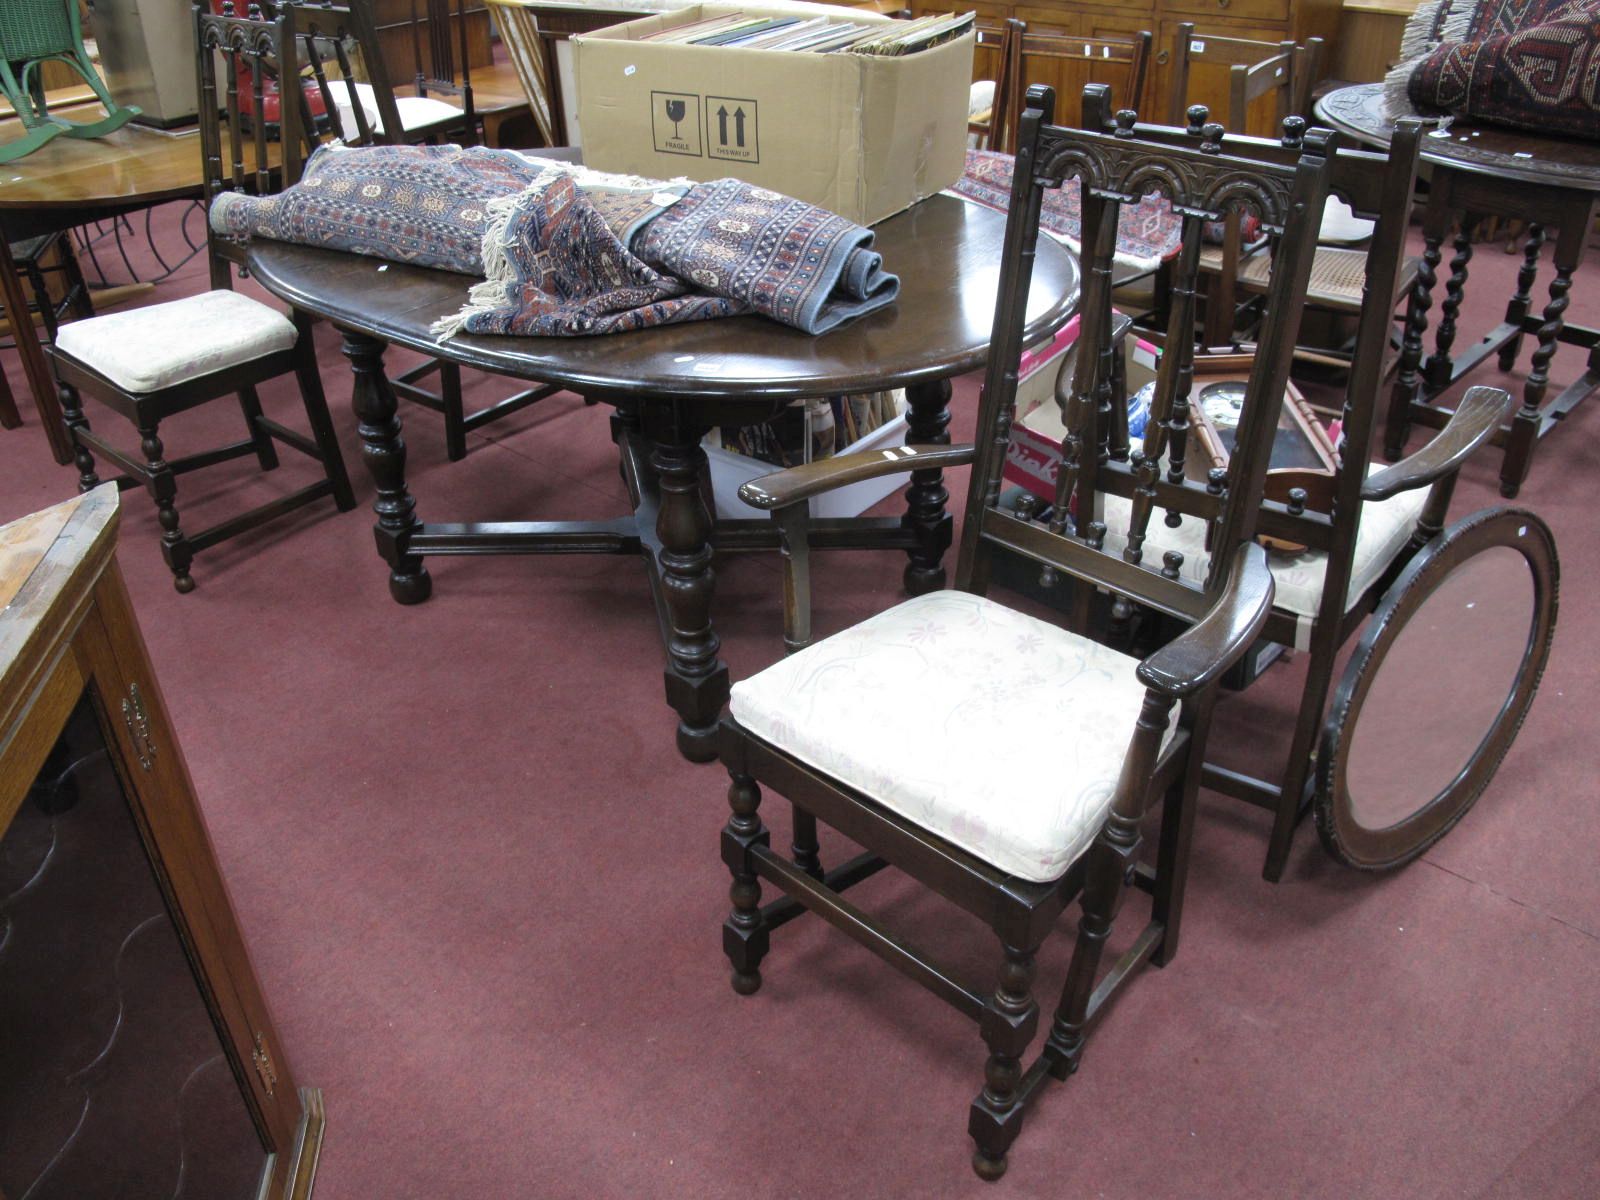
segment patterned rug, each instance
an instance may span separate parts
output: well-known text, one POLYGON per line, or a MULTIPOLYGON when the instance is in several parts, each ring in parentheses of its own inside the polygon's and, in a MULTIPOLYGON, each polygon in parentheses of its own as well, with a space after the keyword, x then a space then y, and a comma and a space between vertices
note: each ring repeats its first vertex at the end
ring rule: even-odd
POLYGON ((525 189, 555 164, 506 151, 452 146, 383 146, 356 148, 332 145, 319 148, 307 162, 300 181, 277 195, 257 196, 227 191, 215 197, 208 215, 213 231, 236 242, 261 237, 335 249, 471 275, 482 274, 481 245, 487 224, 487 202, 525 189))
MULTIPOLYGON (((1164 197, 1154 193, 1143 197, 1135 207, 1125 206, 1120 210, 1115 255, 1118 262, 1132 271, 1149 272, 1176 256, 1181 245, 1182 221, 1164 197)), ((948 192, 1002 212, 1008 211, 1013 179, 1014 156, 1000 152, 968 149, 963 176, 948 192)), ((1078 180, 1068 180, 1059 188, 1045 190, 1041 210, 1041 228, 1068 247, 1075 255, 1081 253, 1081 200, 1078 180)), ((1259 220, 1246 213, 1240 227, 1246 244, 1259 237, 1259 220)), ((1222 223, 1207 223, 1206 240, 1221 243, 1222 223)))
POLYGON ((1479 121, 1600 141, 1600 0, 1436 0, 1419 6, 1403 33, 1400 62, 1386 79, 1390 111, 1445 112, 1479 121))
POLYGON ((884 272, 870 230, 813 205, 729 178, 690 186, 680 195, 657 195, 659 210, 635 222, 633 238, 603 212, 607 199, 552 173, 518 195, 490 202, 491 225, 484 239, 485 282, 473 287, 466 307, 432 327, 441 340, 459 332, 557 336, 601 334, 754 312, 815 335, 892 302, 898 293, 899 279, 884 272))
POLYGON ((815 334, 893 302, 899 279, 883 271, 871 231, 821 208, 730 179, 694 184, 617 176, 504 150, 447 146, 324 147, 311 158, 300 182, 275 196, 219 195, 208 217, 217 234, 237 240, 272 238, 486 277, 462 311, 435 324, 441 338, 460 331, 575 337, 753 312, 815 334))

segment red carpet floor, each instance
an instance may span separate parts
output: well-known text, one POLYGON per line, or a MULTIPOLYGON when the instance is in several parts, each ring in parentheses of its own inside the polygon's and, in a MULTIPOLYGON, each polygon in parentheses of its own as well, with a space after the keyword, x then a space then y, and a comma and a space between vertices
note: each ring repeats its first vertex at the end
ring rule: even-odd
MULTIPOLYGON (((121 558, 258 968, 301 1081, 324 1089, 329 1118, 318 1200, 535 1197, 974 1196, 965 1110, 980 1081, 983 1049, 971 1025, 815 919, 779 933, 758 996, 734 996, 719 947, 728 880, 717 856, 725 776, 675 755, 653 616, 639 563, 625 558, 435 560, 435 598, 416 609, 392 604, 371 542, 369 499, 335 334, 320 328, 317 345, 361 511, 310 510, 201 557, 195 594, 178 597, 158 554, 155 511, 140 492, 126 495, 121 558)), ((1596 864, 1596 583, 1593 492, 1600 478, 1600 411, 1582 410, 1543 444, 1521 501, 1551 522, 1563 554, 1564 602, 1553 658, 1527 725, 1490 790, 1458 829, 1408 870, 1372 878, 1335 866, 1304 826, 1283 884, 1261 881, 1266 815, 1208 793, 1197 830, 1183 953, 1133 986, 1091 1043, 1082 1074, 1038 1103, 995 1197, 1592 1197, 1600 1194, 1600 901, 1596 864)), ((411 484, 429 520, 609 515, 625 511, 604 411, 562 395, 474 438, 465 462, 446 462, 438 417, 406 408, 411 484)), ((749 556, 719 564, 716 620, 736 679, 780 655, 777 564, 749 556)), ((1272 770, 1281 756, 1299 663, 1225 702, 1216 740, 1237 764, 1272 770)), ((859 894, 988 980, 996 953, 982 928, 887 874, 859 894)), ((26 398, 27 427, 0 435, 0 522, 72 495, 75 472, 54 465, 26 398)), ((818 566, 819 629, 832 632, 897 600, 898 562, 851 553, 818 566)), ((261 477, 250 459, 184 479, 183 520, 197 528, 240 501, 277 495, 308 473, 298 462, 261 477)), ((1480 247, 1462 340, 1493 323, 1517 261, 1480 247)), ((238 412, 220 404, 166 427, 172 452, 236 434, 238 412)), ((1468 467, 1454 512, 1495 503, 1496 452, 1468 467)), ((1600 325, 1600 267, 1591 265, 1575 287, 1571 317, 1600 325)), ((1052 1005, 1070 942, 1059 936, 1042 954, 1041 995, 1052 1005)), ((954 432, 970 432, 976 381, 959 384, 954 432)), ((203 286, 198 262, 156 292, 159 299, 203 286)), ((1437 703, 1473 683, 1442 661, 1437 703)), ((269 412, 294 414, 292 390, 267 389, 269 412)), ((1575 376, 1582 356, 1563 350, 1556 376, 1575 376)), ((12 388, 27 396, 14 352, 5 352, 12 388)))

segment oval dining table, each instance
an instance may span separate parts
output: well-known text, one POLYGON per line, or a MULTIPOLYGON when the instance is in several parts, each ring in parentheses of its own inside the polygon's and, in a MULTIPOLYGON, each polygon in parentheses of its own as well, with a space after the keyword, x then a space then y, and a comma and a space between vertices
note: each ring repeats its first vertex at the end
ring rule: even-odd
MULTIPOLYGON (((948 444, 950 379, 984 365, 995 314, 1005 215, 940 194, 876 225, 876 247, 902 284, 895 303, 819 336, 755 316, 672 325, 608 336, 544 338, 462 335, 440 342, 428 326, 463 306, 472 278, 321 248, 258 240, 248 249, 249 272, 273 296, 338 327, 353 371, 353 399, 366 463, 376 486, 376 537, 394 599, 408 605, 429 599, 432 583, 424 561, 430 555, 633 553, 644 558, 666 645, 666 700, 678 712, 678 749, 693 761, 714 758, 713 734, 730 686, 711 619, 713 552, 777 548, 777 523, 769 519, 714 520, 706 505, 707 461, 700 442, 710 428, 755 424, 804 399, 905 387, 909 445, 948 444), (504 376, 553 383, 616 408, 611 427, 635 513, 622 519, 442 524, 422 521, 405 478, 406 452, 396 397, 382 365, 389 344, 504 376)), ((913 595, 942 588, 952 527, 941 470, 912 471, 903 516, 814 521, 809 541, 814 549, 893 548, 908 554, 903 582, 913 595)), ((1025 318, 1027 343, 1047 337, 1067 321, 1078 305, 1079 279, 1075 259, 1056 242, 1040 239, 1025 318)))

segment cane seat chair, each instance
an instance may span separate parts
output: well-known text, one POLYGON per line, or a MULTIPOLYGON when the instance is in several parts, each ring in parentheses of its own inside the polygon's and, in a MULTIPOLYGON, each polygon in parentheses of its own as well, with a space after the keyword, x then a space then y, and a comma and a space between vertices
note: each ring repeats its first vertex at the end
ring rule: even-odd
MULTIPOLYGON (((62 394, 62 408, 84 492, 98 485, 96 458, 106 459, 125 471, 118 484, 143 484, 157 504, 164 554, 180 594, 194 589, 191 565, 197 552, 330 494, 342 512, 355 503, 322 391, 309 320, 299 313, 290 316, 231 290, 230 262, 237 250, 208 233, 213 290, 190 297, 66 324, 48 351, 62 394), (264 471, 276 468, 278 442, 310 456, 320 464, 324 478, 194 535, 182 529, 176 504, 178 475, 253 453, 264 471), (158 428, 166 419, 230 394, 238 397, 249 436, 240 442, 168 461, 158 428), (289 372, 297 377, 311 436, 283 426, 263 413, 256 387, 289 372), (140 435, 142 459, 128 454, 91 429, 83 404, 86 396, 134 423, 140 435)), ((293 10, 285 5, 275 17, 216 15, 195 6, 200 98, 200 144, 207 201, 226 188, 266 190, 299 177, 305 148, 302 103, 281 105, 279 143, 270 150, 264 122, 254 122, 248 156, 239 118, 238 81, 247 68, 256 112, 261 112, 267 78, 296 78, 293 10), (216 66, 219 57, 227 74, 226 158, 216 66)))
MULTIPOLYGON (((999 1178, 1031 1097, 1047 1079, 1070 1076, 1106 1003, 1146 960, 1164 966, 1176 953, 1194 800, 1219 676, 1249 647, 1271 610, 1272 581, 1255 536, 1277 403, 1285 383, 1329 165, 1322 133, 1293 164, 1233 156, 1215 124, 1189 139, 1152 144, 1127 110, 1110 123, 1104 86, 1086 90, 1084 132, 1050 125, 1054 93, 1032 87, 1021 122, 995 322, 975 447, 915 447, 879 468, 833 459, 835 477, 960 461, 973 464, 955 590, 914 598, 735 685, 719 748, 732 780, 721 854, 733 878, 724 942, 736 992, 755 993, 772 931, 809 908, 977 1022, 990 1055, 968 1122, 979 1176, 999 1178), (1185 213, 1177 292, 1191 294, 1203 223, 1246 203, 1282 233, 1269 313, 1244 402, 1236 454, 1220 489, 1156 470, 1161 455, 1184 456, 1184 340, 1166 358, 1142 452, 1124 463, 1108 456, 1114 346, 1111 286, 1118 207, 1158 187, 1185 213), (1068 439, 1050 523, 1021 518, 999 504, 1042 190, 1077 176, 1085 199, 1081 343, 1067 406, 1068 439), (839 893, 889 863, 989 924, 1002 942, 998 986, 987 995, 891 932, 839 893), (995 550, 1020 554, 1074 592, 1067 629, 1025 616, 985 596, 995 550), (1039 1059, 1022 1068, 1041 1013, 1031 991, 1036 953, 1068 904, 1081 896, 1083 913, 1066 985, 1039 1059), (1140 660, 1113 636, 1102 645, 1089 618, 1103 590, 1118 613, 1145 605, 1192 621, 1184 634, 1140 660), (1211 567, 1199 581, 1138 552, 1158 505, 1212 529, 1211 567), (1127 882, 1152 893, 1151 919, 1103 976, 1099 964, 1127 882), (793 805, 794 856, 774 851, 759 808, 762 786, 776 788, 793 805), (1102 517, 1107 495, 1133 497, 1128 551, 1110 553, 1102 517), (819 819, 865 848, 866 854, 826 872, 818 858, 819 819), (1162 815, 1154 866, 1140 865, 1141 819, 1158 801, 1162 815), (1013 738, 1019 714, 1044 733, 1032 747, 1013 738), (762 880, 786 894, 763 907, 762 880)), ((820 487, 817 472, 800 467, 766 481, 775 500, 820 487)))

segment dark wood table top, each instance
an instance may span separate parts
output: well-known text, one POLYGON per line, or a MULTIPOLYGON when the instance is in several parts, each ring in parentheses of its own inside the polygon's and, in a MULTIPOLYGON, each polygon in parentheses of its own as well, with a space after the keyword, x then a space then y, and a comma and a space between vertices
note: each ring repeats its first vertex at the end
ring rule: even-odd
MULTIPOLYGON (((564 384, 573 390, 608 397, 677 395, 775 401, 928 382, 978 368, 986 359, 996 300, 1005 217, 991 210, 940 194, 877 225, 876 247, 903 284, 896 304, 817 337, 757 316, 667 326, 611 336, 564 338, 461 336, 440 344, 427 330, 433 321, 462 307, 472 278, 323 249, 269 241, 254 242, 249 251, 250 273, 275 296, 344 328, 491 372, 564 384)), ((1027 314, 1030 340, 1064 324, 1078 304, 1078 272, 1074 258, 1056 242, 1041 236, 1027 314)))
MULTIPOLYGON (((1457 116, 1442 130, 1432 131, 1423 138, 1422 160, 1461 170, 1510 180, 1600 192, 1600 144, 1568 138, 1550 137, 1500 126, 1477 124, 1457 116)), ((1315 115, 1339 131, 1371 145, 1387 148, 1396 120, 1385 105, 1383 84, 1367 83, 1336 89, 1316 102, 1315 115)), ((1427 122, 1438 124, 1441 119, 1412 113, 1427 122)))

